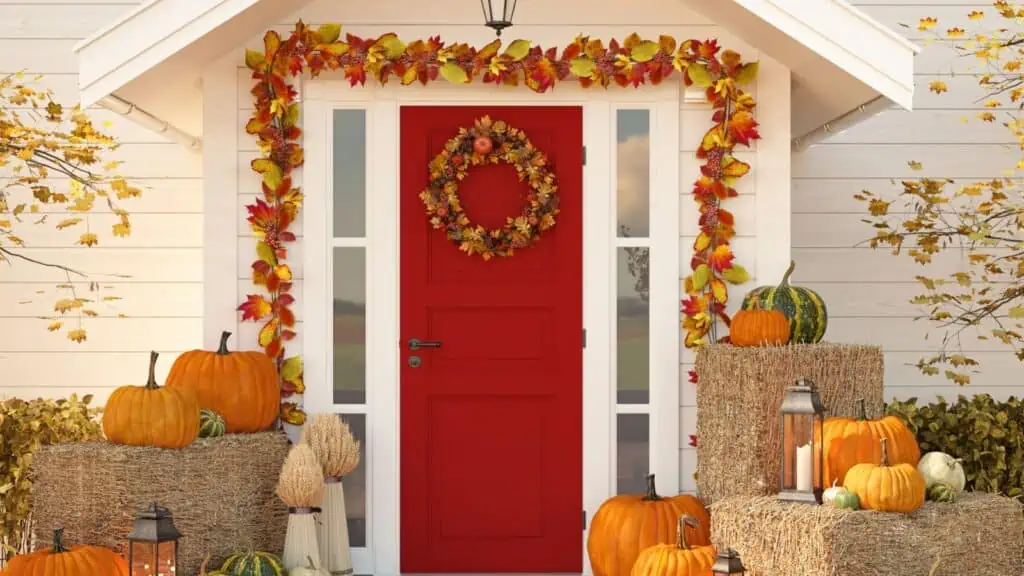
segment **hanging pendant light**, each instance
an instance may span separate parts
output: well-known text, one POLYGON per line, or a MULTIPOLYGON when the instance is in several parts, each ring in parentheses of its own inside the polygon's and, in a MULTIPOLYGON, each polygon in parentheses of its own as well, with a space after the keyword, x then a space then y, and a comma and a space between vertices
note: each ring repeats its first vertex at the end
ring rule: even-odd
POLYGON ((480 0, 482 9, 484 13, 485 22, 486 26, 493 28, 496 32, 496 36, 500 36, 503 30, 513 25, 512 20, 516 6, 517 0, 480 0), (497 4, 498 13, 494 12, 497 4))

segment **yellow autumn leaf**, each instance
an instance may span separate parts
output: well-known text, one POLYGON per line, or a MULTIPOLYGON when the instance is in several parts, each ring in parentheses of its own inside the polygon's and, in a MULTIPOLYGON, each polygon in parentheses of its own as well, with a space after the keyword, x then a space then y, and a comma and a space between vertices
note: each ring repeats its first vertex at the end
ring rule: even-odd
POLYGON ((286 282, 290 282, 293 277, 291 269, 288 265, 280 265, 275 268, 275 275, 282 281, 286 282))
POLYGON ((52 332, 58 330, 63 326, 62 322, 56 321, 48 325, 47 330, 52 332))
POLYGON ((260 346, 265 347, 271 343, 277 335, 277 330, 280 322, 278 318, 273 318, 264 325, 261 329, 258 336, 258 342, 260 346))
POLYGON ((738 84, 742 84, 744 85, 753 83, 756 79, 759 71, 759 62, 756 61, 745 64, 736 75, 735 80, 738 84))
POLYGON ((651 41, 643 41, 633 46, 630 56, 635 62, 647 62, 653 59, 658 52, 660 47, 658 43, 651 41))
POLYGON ((694 252, 702 252, 707 249, 710 245, 711 239, 708 235, 701 231, 694 243, 694 252))
POLYGON ((54 310, 62 314, 74 309, 82 307, 83 301, 76 299, 59 299, 54 306, 54 310))
POLYGON ((580 56, 575 58, 571 61, 570 68, 571 73, 578 78, 590 78, 596 69, 596 63, 591 59, 585 56, 580 56))
POLYGON ((985 15, 984 11, 978 10, 974 10, 969 13, 968 16, 969 19, 975 21, 979 20, 984 19, 985 15))
POLYGON ((921 31, 926 31, 935 27, 938 22, 937 18, 933 17, 921 17, 917 29, 921 31))
POLYGON ((448 62, 441 66, 439 71, 441 76, 450 83, 455 84, 469 83, 469 77, 465 70, 456 63, 454 62, 448 62))
POLYGON ((508 57, 513 61, 519 61, 525 58, 529 53, 530 47, 530 43, 528 40, 518 39, 509 44, 504 53, 504 55, 508 57))
POLYGON ((710 282, 713 296, 716 301, 722 304, 726 304, 728 301, 727 287, 722 281, 717 278, 711 278, 710 282))
POLYGON ((945 82, 936 80, 937 81, 931 81, 929 85, 929 90, 936 93, 936 94, 940 94, 948 91, 948 87, 945 82))
POLYGON ((303 364, 300 356, 294 356, 283 361, 280 370, 280 374, 282 379, 287 382, 295 382, 302 376, 303 370, 303 364))
POLYGON ((965 29, 957 27, 952 27, 947 30, 947 36, 951 38, 959 38, 965 36, 965 29))
POLYGON ((708 68, 700 64, 695 63, 687 67, 686 72, 693 84, 699 87, 708 87, 712 85, 713 79, 708 68))
POLYGON ((79 329, 70 330, 67 335, 69 339, 77 343, 83 342, 87 340, 87 332, 83 329, 79 328, 79 329))
POLYGON ((326 23, 317 28, 317 33, 320 37, 320 41, 323 43, 328 44, 334 43, 340 37, 341 27, 339 24, 326 23))
POLYGON ((722 272, 722 278, 731 284, 738 285, 743 284, 750 280, 750 274, 741 266, 734 264, 731 268, 727 269, 722 272))
POLYGON ((692 281, 693 291, 698 292, 702 290, 707 285, 710 275, 710 268, 705 264, 700 264, 694 271, 692 275, 692 281))
POLYGON ((910 169, 915 171, 919 171, 923 169, 923 164, 917 161, 912 160, 907 162, 910 169))
POLYGON ((90 247, 94 246, 98 244, 98 236, 94 233, 83 233, 75 244, 90 247))
POLYGON ((1024 306, 1015 306, 1010 308, 1008 312, 1009 318, 1014 319, 1024 319, 1024 306))
POLYGON ((83 221, 81 218, 70 218, 60 221, 56 226, 57 230, 62 230, 75 225, 83 221))

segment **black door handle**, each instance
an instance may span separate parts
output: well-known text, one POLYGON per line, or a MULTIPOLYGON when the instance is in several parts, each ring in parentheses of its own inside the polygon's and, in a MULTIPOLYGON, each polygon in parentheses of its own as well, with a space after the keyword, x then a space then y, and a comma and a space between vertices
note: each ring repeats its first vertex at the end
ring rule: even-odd
POLYGON ((409 350, 417 350, 423 348, 441 348, 441 341, 422 341, 418 339, 414 338, 409 340, 408 345, 409 350))

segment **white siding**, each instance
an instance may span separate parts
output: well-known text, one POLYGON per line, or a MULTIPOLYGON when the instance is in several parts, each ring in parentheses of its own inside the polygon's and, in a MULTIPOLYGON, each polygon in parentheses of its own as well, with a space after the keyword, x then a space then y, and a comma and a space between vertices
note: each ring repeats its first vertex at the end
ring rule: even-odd
POLYGON ((915 29, 921 16, 938 17, 938 31, 957 25, 970 32, 980 26, 1004 25, 987 0, 853 0, 860 8, 923 46, 916 63, 915 112, 891 109, 793 158, 792 246, 798 265, 794 280, 818 291, 830 305, 829 340, 883 345, 885 352, 886 397, 933 399, 938 394, 952 399, 959 393, 990 393, 999 398, 1024 392, 1024 368, 1003 346, 966 337, 963 346, 983 363, 969 388, 959 388, 941 376, 923 376, 912 364, 936 348, 943 332, 931 329, 924 320, 913 322, 921 310, 907 301, 918 292, 914 276, 921 273, 946 274, 964 266, 961 255, 951 252, 941 255, 931 267, 922 269, 905 256, 894 257, 887 250, 853 246, 873 235, 873 230, 864 222, 864 204, 853 199, 851 195, 865 188, 894 197, 899 191, 889 178, 947 177, 969 180, 1002 176, 1001 171, 1015 166, 1020 151, 1001 145, 1015 141, 1003 125, 983 123, 976 118, 984 92, 976 83, 980 67, 974 58, 958 58, 947 42, 924 42, 929 35, 915 29), (957 78, 944 77, 950 92, 938 96, 927 89, 937 72, 958 72, 957 78), (985 10, 988 18, 980 23, 970 22, 965 15, 972 10, 985 10), (914 172, 905 164, 912 159, 924 163, 924 171, 914 172))
MULTIPOLYGON (((516 27, 505 35, 509 38, 526 38, 545 44, 565 45, 578 32, 598 38, 623 37, 634 30, 646 38, 664 34, 702 39, 718 37, 722 46, 740 51, 746 60, 758 59, 758 53, 725 32, 686 12, 673 0, 647 0, 644 10, 630 10, 622 22, 612 25, 611 11, 578 8, 585 0, 546 4, 538 11, 539 3, 521 3, 516 14, 516 27)), ((360 6, 358 11, 326 0, 321 0, 295 16, 313 24, 333 21, 345 24, 343 31, 363 36, 373 36, 392 31, 407 39, 438 35, 450 42, 454 40, 483 44, 493 37, 493 33, 480 25, 478 9, 456 0, 434 3, 403 4, 401 20, 418 24, 387 24, 396 20, 393 2, 384 1, 360 6)), ((249 162, 258 154, 255 140, 244 133, 244 126, 252 111, 249 74, 242 62, 239 50, 237 96, 237 114, 239 183, 237 217, 238 239, 237 294, 244 295, 252 290, 249 268, 254 252, 255 242, 249 234, 244 206, 252 202, 259 191, 258 177, 248 169, 249 162)), ((681 165, 680 279, 688 274, 691 247, 696 235, 697 211, 691 195, 692 185, 699 175, 699 164, 693 154, 703 134, 710 126, 710 107, 682 104, 680 158, 681 165)), ((740 197, 726 203, 737 217, 739 236, 732 242, 738 261, 754 276, 757 272, 757 244, 755 218, 759 155, 767 154, 788 159, 788 137, 787 133, 775 146, 764 146, 739 152, 738 157, 752 165, 753 170, 738 186, 740 197)), ((696 425, 695 387, 686 380, 686 371, 692 366, 693 356, 685 350, 680 371, 680 402, 681 490, 696 490, 693 478, 697 452, 688 446, 688 435, 694 433, 696 425)), ((295 294, 299 337, 289 344, 289 353, 302 353, 302 226, 300 221, 294 231, 301 238, 288 254, 297 283, 295 294)), ((239 346, 252 347, 256 337, 257 325, 245 323, 238 326, 239 346)), ((782 125, 788 126, 788 95, 785 104, 772 112, 773 122, 782 114, 782 125)), ((731 289, 734 297, 757 282, 755 278, 748 286, 731 289)), ((279 29, 284 32, 293 26, 294 20, 281 23, 279 29)), ((789 72, 781 67, 770 68, 787 77, 789 72)), ((263 44, 255 38, 249 47, 260 48, 263 44)), ((788 77, 781 81, 788 86, 788 77)))
MULTIPOLYGON (((100 245, 92 248, 72 247, 82 230, 55 231, 51 223, 23 228, 27 256, 91 272, 126 274, 131 278, 95 277, 124 299, 102 310, 102 317, 87 320, 88 341, 79 345, 68 340, 64 332, 49 333, 39 316, 52 314, 54 283, 66 281, 62 272, 18 262, 0 272, 0 371, 5 375, 0 385, 0 396, 33 397, 93 393, 100 404, 115 386, 145 381, 148 352, 151 348, 163 353, 157 376, 164 377, 177 353, 200 345, 202 317, 202 212, 201 157, 102 108, 89 111, 98 126, 110 120, 109 132, 118 138, 123 146, 110 158, 124 160, 123 171, 142 185, 152 187, 142 198, 121 203, 132 214, 132 236, 115 239, 108 230, 114 216, 100 203, 89 224, 100 233, 100 245)), ((32 2, 0 0, 0 73, 26 72, 26 78, 45 73, 38 85, 53 89, 58 101, 68 106, 78 103, 77 67, 72 45, 137 5, 140 0, 36 0, 32 2)))

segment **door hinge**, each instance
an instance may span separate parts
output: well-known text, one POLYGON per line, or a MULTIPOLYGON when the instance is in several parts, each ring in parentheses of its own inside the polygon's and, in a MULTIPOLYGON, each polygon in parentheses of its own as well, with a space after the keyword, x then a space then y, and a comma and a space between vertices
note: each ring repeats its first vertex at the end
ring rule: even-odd
POLYGON ((586 160, 587 156, 586 152, 587 152, 586 146, 582 146, 582 163, 585 167, 586 163, 586 160))
POLYGON ((586 347, 587 341, 587 333, 586 328, 582 329, 582 346, 585 350, 586 347))
POLYGON ((582 510, 582 529, 585 530, 587 529, 587 514, 586 510, 582 510))

